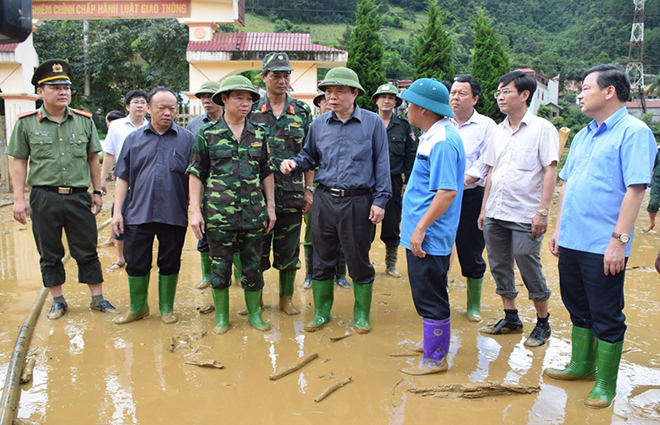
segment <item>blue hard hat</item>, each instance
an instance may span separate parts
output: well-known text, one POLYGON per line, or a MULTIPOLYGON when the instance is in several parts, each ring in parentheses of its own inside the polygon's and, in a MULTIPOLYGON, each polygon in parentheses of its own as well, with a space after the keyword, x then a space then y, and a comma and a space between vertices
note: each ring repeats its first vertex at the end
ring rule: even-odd
POLYGON ((454 116, 449 104, 449 93, 446 87, 439 81, 434 78, 422 78, 413 82, 409 89, 401 94, 401 98, 409 102, 442 116, 453 118, 454 116))

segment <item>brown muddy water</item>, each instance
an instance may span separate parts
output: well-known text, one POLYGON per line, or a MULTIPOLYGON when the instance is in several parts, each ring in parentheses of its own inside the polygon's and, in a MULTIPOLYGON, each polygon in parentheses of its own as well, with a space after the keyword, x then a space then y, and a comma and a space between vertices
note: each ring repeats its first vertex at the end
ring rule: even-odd
MULTIPOLYGON (((526 333, 506 336, 481 336, 477 331, 484 323, 496 321, 502 314, 500 300, 489 272, 485 277, 481 324, 469 323, 465 317, 466 287, 457 263, 450 274, 450 298, 452 305, 452 334, 448 373, 423 377, 411 377, 398 372, 402 366, 418 361, 420 357, 395 357, 390 354, 408 353, 402 345, 421 339, 421 321, 413 308, 403 251, 400 247, 399 269, 405 277, 397 280, 384 274, 384 245, 377 239, 370 255, 377 271, 372 308, 372 332, 332 342, 330 338, 352 332, 352 291, 336 288, 332 322, 324 330, 311 334, 302 332, 304 321, 313 317, 312 292, 302 290, 302 271, 297 275, 294 302, 303 309, 300 316, 286 316, 277 309, 277 273, 266 272, 264 317, 274 329, 264 334, 255 330, 236 311, 244 305, 242 290, 233 285, 230 290, 231 330, 223 336, 213 335, 214 315, 202 315, 195 309, 211 302, 210 290, 195 290, 201 272, 193 234, 188 231, 175 307, 180 322, 162 326, 157 313, 156 285, 150 290, 151 317, 122 327, 111 323, 112 317, 89 311, 89 290, 76 283, 77 270, 73 261, 66 265, 68 280, 64 288, 70 310, 62 320, 51 322, 44 317, 52 301, 47 299, 29 348, 36 359, 33 381, 22 387, 18 417, 50 425, 138 424, 142 425, 231 423, 236 424, 429 424, 433 423, 476 424, 660 424, 660 356, 658 308, 660 301, 660 277, 652 267, 660 244, 659 231, 644 235, 637 230, 626 278, 626 314, 628 327, 615 402, 610 409, 592 410, 582 405, 593 383, 552 381, 541 374, 544 368, 564 365, 570 358, 570 322, 559 296, 556 262, 544 242, 542 256, 546 276, 553 295, 550 301, 552 337, 547 345, 529 350, 522 343, 534 325, 535 313, 523 287, 518 302, 526 333), (407 390, 449 384, 481 384, 489 382, 541 387, 537 394, 492 396, 474 400, 426 397, 407 390), (293 374, 272 382, 268 376, 314 352, 320 357, 293 374), (317 404, 313 401, 324 389, 351 376, 353 381, 317 404), (217 360, 224 369, 199 368, 185 363, 196 360, 217 360)), ((11 352, 20 327, 41 286, 37 253, 30 229, 12 220, 11 207, 0 208, 0 376, 4 383, 11 352)), ((104 293, 120 310, 126 309, 129 302, 125 270, 105 273, 104 293)), ((104 269, 114 262, 114 248, 99 249, 104 269)), ((636 224, 639 230, 649 222, 645 210, 648 194, 636 224)), ((98 223, 108 219, 111 198, 107 196, 98 223)), ((108 235, 109 227, 99 234, 100 242, 108 235)))

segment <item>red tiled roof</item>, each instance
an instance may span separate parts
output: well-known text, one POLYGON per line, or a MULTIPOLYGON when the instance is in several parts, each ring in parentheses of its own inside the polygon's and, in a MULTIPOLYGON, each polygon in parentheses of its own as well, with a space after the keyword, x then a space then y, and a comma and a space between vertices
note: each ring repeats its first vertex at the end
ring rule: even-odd
POLYGON ((0 44, 0 52, 11 52, 15 51, 18 45, 18 43, 14 43, 12 44, 0 44))
POLYGON ((526 74, 536 75, 546 80, 549 80, 549 78, 541 74, 530 68, 519 68, 521 69, 517 69, 517 71, 521 71, 525 73, 526 74))
POLYGON ((341 50, 317 44, 311 43, 310 34, 304 33, 215 33, 212 39, 208 41, 189 41, 187 51, 200 51, 215 52, 222 51, 226 52, 243 51, 256 51, 261 52, 278 51, 293 52, 291 51, 320 52, 344 52, 341 50))

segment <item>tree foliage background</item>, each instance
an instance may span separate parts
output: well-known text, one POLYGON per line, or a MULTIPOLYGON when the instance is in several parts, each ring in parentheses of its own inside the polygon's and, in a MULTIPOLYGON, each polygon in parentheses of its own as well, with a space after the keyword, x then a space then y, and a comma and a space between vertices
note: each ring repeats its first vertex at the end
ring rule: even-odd
POLYGON ((440 11, 438 4, 438 0, 429 0, 428 7, 428 22, 424 29, 423 33, 416 38, 415 47, 413 53, 413 59, 415 70, 413 79, 424 78, 434 78, 441 80, 452 81, 454 77, 454 68, 452 58, 452 41, 443 24, 445 16, 440 11))
POLYGON ((152 20, 127 20, 89 21, 88 45, 89 45, 87 67, 91 82, 90 97, 84 98, 83 89, 85 64, 83 50, 83 21, 46 21, 40 25, 34 35, 34 45, 41 61, 53 58, 61 58, 67 60, 73 67, 72 106, 82 109, 88 106, 95 115, 99 129, 105 129, 104 115, 112 109, 125 111, 122 98, 128 91, 139 88, 147 91, 159 85, 170 87, 176 91, 188 90, 188 64, 186 60, 186 48, 188 40, 188 31, 186 26, 181 25, 174 19, 154 19, 152 20))

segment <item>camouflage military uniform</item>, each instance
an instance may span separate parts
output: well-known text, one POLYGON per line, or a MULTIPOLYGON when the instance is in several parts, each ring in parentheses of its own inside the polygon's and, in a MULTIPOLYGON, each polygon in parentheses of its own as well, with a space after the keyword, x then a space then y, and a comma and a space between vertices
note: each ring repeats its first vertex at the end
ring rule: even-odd
POLYGON ((275 194, 277 221, 272 232, 264 236, 261 264, 262 272, 270 268, 270 252, 272 243, 274 255, 273 267, 279 270, 295 270, 300 268, 299 255, 299 247, 302 217, 301 211, 304 205, 303 197, 305 189, 302 174, 284 175, 279 170, 281 161, 296 156, 302 148, 306 134, 312 120, 311 110, 307 104, 287 95, 287 101, 280 117, 276 117, 266 97, 254 105, 251 115, 250 120, 262 126, 266 133, 271 156, 275 170, 275 194))
POLYGON ((273 172, 273 166, 269 158, 268 146, 263 129, 247 121, 238 142, 224 121, 220 120, 202 127, 196 137, 191 154, 191 161, 187 171, 198 177, 205 186, 205 199, 202 213, 206 224, 206 234, 209 244, 209 253, 212 261, 211 276, 211 286, 216 289, 229 288, 233 253, 233 244, 238 243, 243 268, 242 286, 249 291, 257 291, 263 288, 263 279, 259 266, 261 255, 262 240, 268 216, 264 197, 261 187, 262 180, 273 172))

